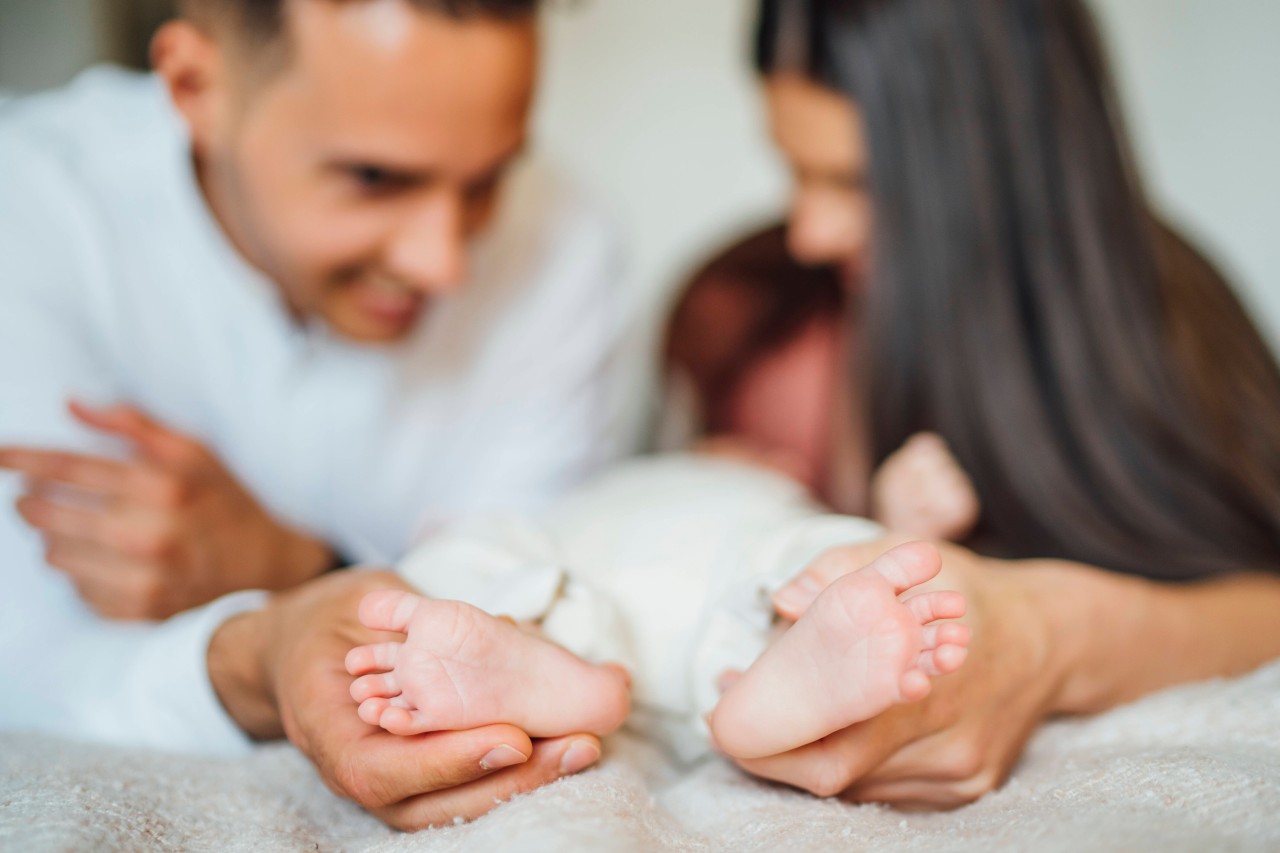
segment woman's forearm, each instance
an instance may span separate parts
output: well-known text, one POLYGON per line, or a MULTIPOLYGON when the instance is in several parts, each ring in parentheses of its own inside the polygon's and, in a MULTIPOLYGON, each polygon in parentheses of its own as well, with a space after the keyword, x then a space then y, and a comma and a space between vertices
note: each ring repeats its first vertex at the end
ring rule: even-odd
POLYGON ((1280 655, 1280 578, 1267 575, 1244 575, 1187 585, 1162 584, 1069 563, 1035 561, 1021 567, 1035 573, 1033 582, 1052 630, 1060 687, 1053 710, 1058 713, 1095 713, 1179 683, 1244 674, 1280 655))

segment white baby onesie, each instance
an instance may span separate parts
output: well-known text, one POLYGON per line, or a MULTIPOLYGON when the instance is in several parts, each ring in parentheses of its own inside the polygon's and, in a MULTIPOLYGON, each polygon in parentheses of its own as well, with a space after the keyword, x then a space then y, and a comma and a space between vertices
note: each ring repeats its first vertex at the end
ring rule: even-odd
POLYGON ((398 571, 426 596, 467 602, 489 613, 539 623, 546 636, 589 662, 620 662, 632 672, 634 711, 629 725, 668 744, 685 761, 708 752, 704 718, 719 698, 716 682, 724 670, 745 670, 765 648, 775 621, 769 596, 822 552, 837 545, 868 541, 883 532, 871 521, 825 513, 797 482, 772 471, 712 457, 673 455, 631 461, 575 491, 541 518, 494 518, 459 524, 429 538, 402 561, 398 571))

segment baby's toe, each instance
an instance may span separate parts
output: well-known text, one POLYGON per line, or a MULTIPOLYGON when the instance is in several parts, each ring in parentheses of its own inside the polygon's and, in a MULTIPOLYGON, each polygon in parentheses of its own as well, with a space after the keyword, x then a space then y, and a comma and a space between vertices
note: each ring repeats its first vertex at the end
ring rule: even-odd
POLYGON ((900 699, 904 702, 915 702, 925 698, 931 690, 931 684, 928 674, 920 669, 913 669, 904 673, 899 683, 900 699))
POLYGON ((389 642, 391 643, 374 644, 356 647, 348 653, 345 662, 347 672, 354 676, 360 676, 376 672, 383 672, 394 669, 402 643, 389 642))
POLYGON ((633 679, 630 672, 624 665, 614 662, 607 662, 600 665, 608 671, 612 672, 617 681, 621 684, 623 690, 630 691, 633 685, 633 679))
POLYGON ((359 703, 358 715, 362 721, 369 725, 379 726, 384 713, 391 706, 389 700, 380 697, 367 699, 359 703))
POLYGON ((938 676, 949 674, 959 669, 967 656, 967 648, 955 645, 942 645, 936 648, 924 652, 918 657, 917 667, 927 675, 938 676))
POLYGON ((425 714, 418 710, 395 707, 388 707, 382 714, 379 723, 383 729, 392 734, 400 736, 410 736, 424 733, 432 730, 425 714))
POLYGON ((971 631, 967 626, 952 622, 947 622, 941 624, 926 626, 923 632, 923 650, 931 650, 943 645, 967 646, 971 638, 971 631))
POLYGON ((967 607, 965 598, 961 593, 953 591, 937 591, 917 594, 902 601, 922 624, 928 624, 939 620, 960 618, 965 614, 967 607))
POLYGON ((936 548, 928 543, 920 542, 912 542, 895 547, 878 558, 861 571, 878 575, 891 584, 896 594, 900 594, 935 577, 941 569, 941 558, 936 548))
POLYGON ((373 630, 401 633, 406 633, 410 622, 419 605, 423 602, 422 597, 403 590, 381 590, 366 595, 359 606, 358 617, 363 625, 373 630))
POLYGON ((398 681, 393 673, 363 675, 352 682, 351 691, 352 698, 359 703, 371 698, 389 698, 399 695, 401 691, 398 681))

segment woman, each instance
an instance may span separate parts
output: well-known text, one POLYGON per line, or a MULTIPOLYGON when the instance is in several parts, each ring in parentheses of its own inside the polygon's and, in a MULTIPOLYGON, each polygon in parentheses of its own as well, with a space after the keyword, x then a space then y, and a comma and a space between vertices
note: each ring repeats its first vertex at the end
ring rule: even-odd
MULTIPOLYGON (((1160 222, 1142 192, 1120 124, 1096 32, 1080 0, 763 0, 757 57, 776 138, 798 179, 786 241, 795 260, 832 268, 838 289, 810 277, 792 293, 729 282, 734 261, 711 265, 678 308, 670 352, 692 377, 713 428, 800 458, 816 488, 842 511, 867 514, 872 500, 871 472, 918 433, 938 433, 966 473, 980 508, 965 548, 946 548, 950 580, 968 591, 975 637, 969 663, 927 699, 788 755, 742 763, 747 770, 819 792, 910 806, 950 806, 973 800, 1004 780, 1034 727, 1053 714, 1092 713, 1181 681, 1242 673, 1280 654, 1280 373, 1260 336, 1213 268, 1160 222)), ((876 549, 850 549, 843 558, 852 570, 876 549)))

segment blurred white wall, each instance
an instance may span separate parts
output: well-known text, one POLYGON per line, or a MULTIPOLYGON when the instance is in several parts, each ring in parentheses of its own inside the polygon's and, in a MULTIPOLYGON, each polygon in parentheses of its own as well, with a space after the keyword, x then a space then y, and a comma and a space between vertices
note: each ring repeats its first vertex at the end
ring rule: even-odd
MULTIPOLYGON (((765 141, 755 84, 748 67, 748 37, 755 0, 586 0, 549 16, 547 74, 539 125, 541 140, 606 197, 627 227, 632 247, 632 281, 640 295, 655 297, 726 234, 783 208, 786 177, 765 141)), ((1278 344, 1280 337, 1280 108, 1280 2, 1276 0, 1093 0, 1108 34, 1142 162, 1158 201, 1225 266, 1278 344)))
POLYGON ((1094 0, 1112 47, 1113 61, 1139 156, 1153 193, 1162 207, 1218 260, 1280 347, 1280 91, 1280 3, 1275 0, 1094 0))
POLYGON ((708 252, 751 225, 782 215, 787 176, 769 144, 747 50, 753 19, 753 0, 585 0, 579 3, 553 3, 546 33, 545 76, 537 126, 539 142, 609 203, 628 231, 631 283, 642 300, 652 300, 708 252))

